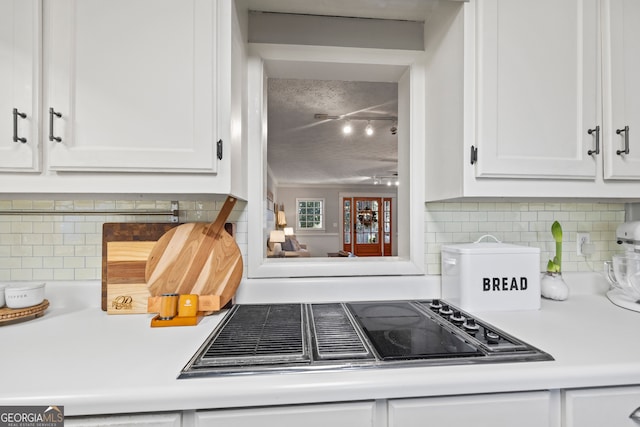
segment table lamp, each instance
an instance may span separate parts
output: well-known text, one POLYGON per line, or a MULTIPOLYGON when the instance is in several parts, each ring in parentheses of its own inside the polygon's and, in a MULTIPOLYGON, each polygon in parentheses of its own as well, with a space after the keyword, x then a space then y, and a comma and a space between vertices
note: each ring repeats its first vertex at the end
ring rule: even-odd
POLYGON ((269 241, 274 244, 274 250, 273 248, 274 255, 279 256, 283 255, 282 247, 281 245, 285 240, 285 232, 282 230, 273 230, 270 233, 269 241))

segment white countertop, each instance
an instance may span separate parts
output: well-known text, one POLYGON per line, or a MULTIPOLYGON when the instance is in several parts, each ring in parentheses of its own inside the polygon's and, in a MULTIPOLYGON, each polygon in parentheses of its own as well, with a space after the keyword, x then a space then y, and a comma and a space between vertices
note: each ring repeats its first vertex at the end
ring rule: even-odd
POLYGON ((614 306, 604 295, 604 282, 589 279, 587 284, 571 279, 572 295, 564 302, 544 300, 540 311, 474 313, 481 319, 551 354, 556 361, 544 362, 357 370, 349 371, 249 375, 230 377, 176 379, 179 372, 204 341, 221 318, 222 314, 206 317, 195 327, 150 328, 151 315, 108 315, 100 310, 100 283, 47 283, 47 296, 50 306, 43 317, 25 322, 0 326, 0 405, 64 405, 66 415, 100 414, 216 408, 459 394, 640 384, 640 341, 636 338, 640 325, 640 314, 614 306))

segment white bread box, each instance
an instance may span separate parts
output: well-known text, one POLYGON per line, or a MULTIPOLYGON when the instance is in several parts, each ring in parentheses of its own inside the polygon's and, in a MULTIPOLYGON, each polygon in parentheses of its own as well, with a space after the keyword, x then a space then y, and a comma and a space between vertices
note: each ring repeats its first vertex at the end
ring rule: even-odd
POLYGON ((441 249, 442 299, 467 311, 536 310, 540 308, 540 248, 501 243, 492 236, 483 236, 474 243, 443 245, 441 249), (493 237, 497 242, 480 242, 484 237, 493 237))

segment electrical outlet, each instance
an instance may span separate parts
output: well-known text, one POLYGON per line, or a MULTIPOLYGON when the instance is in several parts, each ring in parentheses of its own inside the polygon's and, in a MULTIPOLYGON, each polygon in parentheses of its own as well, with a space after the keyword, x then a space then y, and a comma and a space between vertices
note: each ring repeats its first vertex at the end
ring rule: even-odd
POLYGON ((585 244, 589 244, 590 242, 590 234, 585 232, 582 233, 578 232, 577 235, 577 248, 576 250, 577 256, 585 256, 584 252, 583 251, 583 245, 585 244))

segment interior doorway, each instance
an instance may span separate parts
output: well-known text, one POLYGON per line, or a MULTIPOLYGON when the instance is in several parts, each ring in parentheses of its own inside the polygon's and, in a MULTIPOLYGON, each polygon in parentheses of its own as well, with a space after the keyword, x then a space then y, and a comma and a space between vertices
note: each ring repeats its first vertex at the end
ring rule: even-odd
POLYGON ((392 197, 344 197, 342 213, 343 218, 342 225, 343 250, 359 257, 368 256, 392 256, 392 232, 393 206, 392 197))

